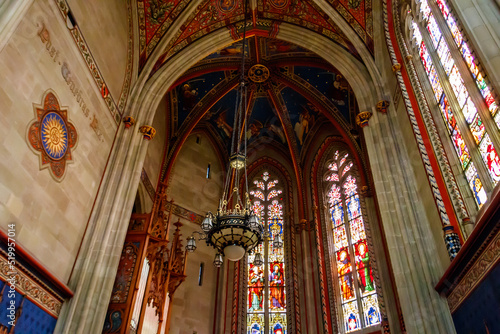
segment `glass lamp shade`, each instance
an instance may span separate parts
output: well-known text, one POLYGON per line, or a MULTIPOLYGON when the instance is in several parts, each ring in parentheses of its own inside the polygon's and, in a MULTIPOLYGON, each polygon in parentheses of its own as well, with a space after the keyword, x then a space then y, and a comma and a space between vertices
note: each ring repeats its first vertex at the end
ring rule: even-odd
POLYGON ((262 255, 260 253, 256 253, 255 256, 253 263, 253 265, 258 267, 262 266, 264 261, 263 260, 262 255))
POLYGON ((259 227, 260 223, 258 218, 257 216, 252 214, 251 216, 250 214, 248 221, 248 225, 251 229, 255 230, 259 227))
POLYGON ((278 235, 276 235, 273 241, 273 248, 279 248, 283 247, 283 242, 281 237, 278 233, 278 235))
POLYGON ((194 237, 192 236, 191 236, 187 238, 187 240, 186 251, 190 252, 194 252, 192 251, 196 250, 196 242, 194 237))
POLYGON ((207 215, 202 222, 201 227, 204 232, 208 232, 213 226, 212 219, 207 213, 207 215))
POLYGON ((229 245, 224 248, 224 253, 227 258, 232 261, 239 261, 245 254, 245 250, 242 246, 236 245, 229 245))
POLYGON ((213 263, 215 267, 220 267, 222 265, 223 261, 223 259, 222 254, 218 253, 215 256, 214 262, 213 263))

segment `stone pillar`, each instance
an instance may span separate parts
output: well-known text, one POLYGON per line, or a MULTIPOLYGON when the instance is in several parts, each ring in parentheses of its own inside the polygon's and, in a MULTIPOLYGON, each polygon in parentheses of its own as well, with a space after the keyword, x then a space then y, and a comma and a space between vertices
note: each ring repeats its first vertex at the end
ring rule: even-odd
POLYGON ((369 158, 373 173, 374 184, 396 285, 406 326, 408 333, 455 333, 453 322, 445 299, 441 298, 434 289, 434 285, 444 273, 436 256, 437 250, 433 240, 430 224, 425 214, 424 208, 418 196, 416 180, 412 171, 409 153, 401 140, 402 135, 393 111, 385 114, 375 112, 373 107, 372 116, 363 128, 369 158))
POLYGON ((81 334, 94 333, 101 333, 115 278, 118 264, 140 178, 142 168, 148 145, 148 140, 144 139, 137 126, 126 129, 124 123, 118 131, 116 142, 111 153, 108 168, 105 172, 102 185, 98 195, 70 282, 70 286, 75 292, 74 297, 63 305, 59 319, 56 326, 55 333, 81 334))

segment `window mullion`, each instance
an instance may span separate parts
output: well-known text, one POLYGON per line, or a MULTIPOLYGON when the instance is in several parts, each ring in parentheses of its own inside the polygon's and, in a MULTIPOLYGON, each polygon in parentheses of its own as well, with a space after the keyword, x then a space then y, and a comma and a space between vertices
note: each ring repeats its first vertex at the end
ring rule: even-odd
MULTIPOLYGON (((483 182, 483 186, 485 189, 487 194, 490 194, 493 189, 490 175, 479 151, 479 146, 475 141, 463 114, 448 77, 438 56, 437 51, 426 27, 427 21, 421 21, 418 26, 424 42, 431 58, 445 95, 456 119, 458 128, 462 134, 462 137, 466 145, 469 149, 469 153, 481 180, 490 180, 490 182, 483 182)), ((440 39, 444 39, 442 35, 440 39)))
MULTIPOLYGON (((264 240, 264 277, 265 282, 264 287, 264 299, 263 303, 264 317, 264 334, 269 333, 270 323, 269 297, 269 239, 264 240)), ((265 223, 266 230, 269 231, 269 222, 270 214, 269 209, 268 194, 267 183, 266 185, 266 189, 267 190, 263 191, 265 200, 265 223)))
POLYGON ((472 75, 459 50, 451 32, 442 14, 435 1, 429 1, 429 6, 440 29, 442 37, 448 46, 448 48, 456 66, 463 80, 470 97, 475 105, 480 116, 483 122, 487 132, 497 152, 500 152, 500 135, 494 119, 488 108, 484 99, 480 92, 472 75))

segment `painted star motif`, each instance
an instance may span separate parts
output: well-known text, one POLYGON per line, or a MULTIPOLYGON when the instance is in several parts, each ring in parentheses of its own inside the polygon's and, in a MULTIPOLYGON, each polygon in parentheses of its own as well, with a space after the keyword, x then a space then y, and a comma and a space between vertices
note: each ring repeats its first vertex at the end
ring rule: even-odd
POLYGON ((40 169, 50 168, 51 174, 56 181, 62 181, 65 174, 66 164, 72 161, 72 149, 76 146, 77 140, 77 132, 75 126, 68 121, 67 114, 67 110, 61 110, 60 106, 55 94, 49 91, 47 92, 42 100, 43 105, 34 105, 35 118, 28 128, 28 141, 34 152, 40 156, 40 169))

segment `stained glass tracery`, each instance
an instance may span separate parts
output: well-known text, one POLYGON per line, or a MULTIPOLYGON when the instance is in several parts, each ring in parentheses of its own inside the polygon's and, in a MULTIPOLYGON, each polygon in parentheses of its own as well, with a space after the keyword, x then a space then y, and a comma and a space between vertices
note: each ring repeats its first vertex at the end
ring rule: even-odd
POLYGON ((252 203, 251 209, 259 217, 262 224, 268 227, 271 241, 265 241, 264 245, 259 246, 258 251, 264 257, 264 265, 259 267, 253 265, 254 254, 248 255, 248 282, 247 305, 247 334, 283 334, 287 333, 286 298, 284 247, 275 248, 272 241, 278 234, 283 241, 283 205, 281 195, 284 191, 279 188, 278 180, 273 178, 266 170, 253 182, 257 188, 250 191, 252 203))
MULTIPOLYGON (((436 51, 440 63, 450 83, 452 90, 460 108, 458 112, 462 113, 477 148, 485 148, 481 153, 482 160, 487 166, 494 185, 500 180, 500 162, 493 145, 488 146, 489 136, 475 105, 470 97, 464 82, 452 57, 448 46, 426 0, 420 0, 420 10, 433 45, 436 51), (491 161, 490 166, 487 161, 491 161)), ((487 196, 476 169, 473 165, 469 149, 459 128, 455 116, 455 111, 450 105, 448 98, 444 92, 427 47, 417 23, 412 22, 413 38, 419 50, 420 59, 424 67, 449 134, 470 188, 479 207, 487 201, 487 196)))
POLYGON ((366 235, 356 177, 352 173, 353 161, 350 161, 349 154, 343 154, 342 162, 338 162, 340 154, 336 150, 332 161, 328 167, 329 171, 325 179, 328 185, 328 190, 326 195, 329 208, 333 232, 334 250, 334 259, 337 275, 342 315, 342 321, 345 332, 347 333, 371 326, 380 324, 381 319, 367 244, 366 235), (328 177, 337 170, 330 167, 337 164, 349 166, 339 179, 328 177))

